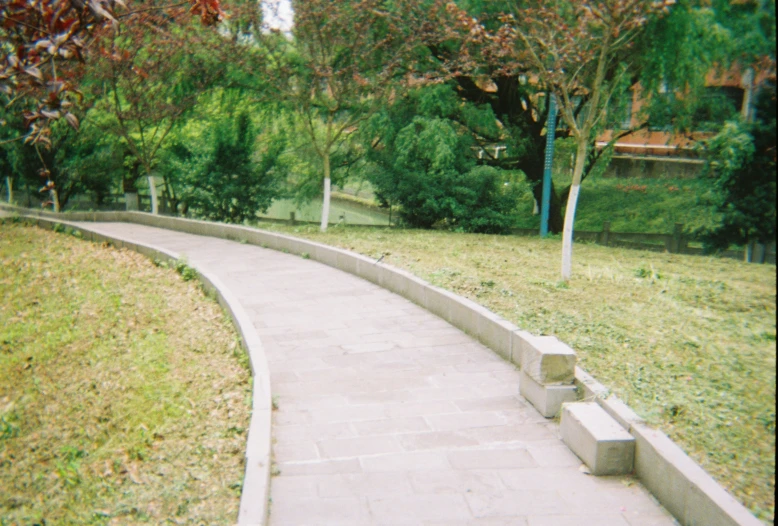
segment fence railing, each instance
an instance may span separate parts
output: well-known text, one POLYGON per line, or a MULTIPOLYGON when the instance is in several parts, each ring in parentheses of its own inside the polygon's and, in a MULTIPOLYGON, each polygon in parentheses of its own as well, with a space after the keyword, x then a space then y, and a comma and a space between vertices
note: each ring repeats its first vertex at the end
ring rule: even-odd
MULTIPOLYGON (((703 255, 705 251, 700 247, 690 246, 695 240, 684 233, 684 223, 676 223, 672 233, 643 233, 613 232, 609 221, 604 221, 602 231, 587 231, 575 230, 573 235, 574 241, 579 241, 595 243, 600 245, 653 251, 692 255, 703 255)), ((757 263, 776 264, 776 241, 766 244, 753 242, 739 250, 729 250, 718 252, 717 256, 757 263)), ((512 234, 529 236, 538 235, 539 229, 517 229, 510 230, 512 234)))

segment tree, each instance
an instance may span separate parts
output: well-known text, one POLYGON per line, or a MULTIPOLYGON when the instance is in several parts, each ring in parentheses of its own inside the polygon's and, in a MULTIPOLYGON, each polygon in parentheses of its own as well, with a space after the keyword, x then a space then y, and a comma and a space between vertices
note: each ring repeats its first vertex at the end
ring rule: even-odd
MULTIPOLYGON (((51 148, 35 148, 18 141, 10 142, 0 146, 0 165, 4 165, 6 175, 9 179, 13 177, 21 188, 26 188, 28 193, 39 193, 40 199, 49 204, 55 209, 64 210, 73 196, 86 192, 92 193, 98 200, 109 193, 112 180, 105 172, 111 170, 110 161, 105 154, 111 152, 100 144, 102 138, 89 124, 83 125, 78 133, 63 121, 53 121, 47 135, 51 148), (54 185, 49 188, 49 180, 54 185)), ((14 135, 24 133, 25 124, 19 115, 11 114, 6 117, 5 132, 14 135)))
POLYGON ((708 251, 725 250, 731 244, 748 244, 753 241, 765 244, 776 239, 776 92, 774 81, 763 88, 757 107, 757 117, 753 123, 728 121, 717 135, 705 142, 706 167, 704 176, 711 178, 712 185, 709 200, 716 213, 717 221, 715 226, 703 229, 699 232, 708 251))
POLYGON ((575 212, 586 160, 597 126, 605 120, 610 101, 614 94, 624 90, 625 85, 635 73, 630 62, 625 60, 623 51, 631 48, 651 18, 666 12, 675 0, 604 0, 582 3, 572 7, 558 3, 521 11, 521 20, 512 14, 503 17, 503 23, 494 40, 497 52, 511 56, 523 66, 529 65, 531 71, 538 79, 558 100, 559 112, 576 143, 576 159, 566 208, 563 235, 562 262, 561 276, 566 282, 572 275, 572 247, 575 212), (586 95, 586 105, 579 111, 580 99, 586 95))
POLYGON ((332 158, 346 137, 351 134, 390 97, 399 86, 397 80, 403 72, 405 53, 412 48, 410 28, 399 23, 401 7, 397 3, 384 0, 351 0, 340 2, 325 0, 303 0, 293 3, 295 18, 292 48, 282 65, 271 64, 275 69, 267 73, 276 78, 276 95, 284 100, 298 113, 303 130, 321 164, 323 189, 322 231, 326 230, 329 218, 332 169, 332 158))
POLYGON ((491 166, 477 166, 476 143, 472 129, 496 127, 494 116, 488 108, 477 109, 462 103, 446 84, 411 89, 405 96, 369 119, 361 131, 366 152, 366 177, 373 185, 377 199, 386 206, 399 205, 402 219, 412 227, 429 228, 436 224, 444 224, 451 228, 470 232, 505 233, 513 224, 519 185, 507 174, 491 166))
POLYGON ((281 159, 286 147, 286 139, 283 133, 275 133, 263 126, 259 138, 259 150, 255 145, 257 138, 249 113, 243 112, 219 119, 210 131, 212 146, 203 154, 192 153, 184 144, 172 149, 180 161, 171 165, 182 174, 182 200, 185 206, 200 216, 208 219, 237 223, 256 218, 257 212, 265 212, 275 198, 281 196, 285 172, 281 159))
MULTIPOLYGON (((483 162, 507 170, 520 169, 530 182, 536 201, 541 202, 545 133, 548 111, 548 88, 539 83, 530 62, 517 60, 514 46, 497 45, 509 34, 500 36, 500 31, 506 31, 505 14, 515 14, 514 25, 524 21, 524 11, 545 4, 569 19, 576 3, 540 3, 535 0, 510 0, 499 2, 476 0, 431 0, 419 4, 417 16, 426 19, 423 35, 425 44, 438 70, 437 75, 454 79, 459 97, 476 105, 489 104, 500 124, 499 134, 480 133, 479 143, 502 143, 508 149, 498 157, 486 155, 483 162)), ((753 2, 733 4, 727 0, 700 2, 693 0, 677 0, 669 14, 660 18, 654 17, 645 25, 631 47, 622 49, 618 63, 629 63, 631 72, 626 78, 617 67, 606 70, 605 81, 610 86, 620 75, 624 89, 611 94, 612 110, 618 111, 622 98, 631 96, 631 90, 639 88, 643 99, 653 103, 645 106, 634 128, 617 131, 611 137, 610 144, 640 129, 653 126, 664 108, 659 94, 667 87, 679 90, 689 96, 675 101, 672 120, 665 123, 680 131, 688 130, 707 75, 712 69, 726 68, 738 50, 751 49, 759 38, 750 35, 741 38, 739 29, 726 26, 736 18, 753 33, 767 31, 771 24, 757 17, 747 20, 733 15, 742 11, 769 11, 753 2)), ((565 202, 569 199, 570 186, 556 188, 552 182, 549 230, 553 233, 562 233, 565 202)), ((609 148, 595 148, 588 148, 582 181, 607 159, 609 148)), ((585 111, 589 94, 581 93, 574 99, 576 116, 585 111)), ((557 139, 564 140, 573 136, 567 126, 557 128, 557 139)), ((434 69, 426 71, 428 76, 435 77, 434 69)))
POLYGON ((139 9, 117 14, 116 5, 126 5, 122 0, 3 0, 0 4, 2 16, 0 27, 0 46, 7 59, 0 63, 0 92, 9 100, 8 105, 18 104, 30 126, 26 142, 48 144, 49 126, 52 121, 63 118, 74 128, 78 128, 78 120, 71 110, 74 98, 80 98, 78 64, 84 63, 89 56, 88 45, 95 34, 104 33, 106 28, 118 26, 120 18, 123 25, 131 27, 138 17, 155 9, 165 9, 169 15, 173 12, 184 10, 184 5, 190 6, 189 12, 198 13, 204 25, 213 25, 224 17, 218 0, 189 0, 183 4, 150 7, 139 2, 139 9))
MULTIPOLYGON (((152 199, 152 213, 158 212, 155 170, 162 150, 172 130, 195 105, 203 92, 214 87, 216 80, 222 77, 223 68, 215 52, 226 41, 221 36, 204 31, 182 18, 187 13, 153 9, 137 17, 132 26, 123 27, 121 31, 111 31, 100 39, 100 56, 93 59, 88 76, 88 84, 94 105, 95 118, 105 130, 119 138, 142 174, 147 177, 152 199)), ((174 187, 163 177, 163 196, 168 207, 176 212, 179 200, 174 187)), ((134 188, 135 181, 128 180, 130 187, 134 188)))

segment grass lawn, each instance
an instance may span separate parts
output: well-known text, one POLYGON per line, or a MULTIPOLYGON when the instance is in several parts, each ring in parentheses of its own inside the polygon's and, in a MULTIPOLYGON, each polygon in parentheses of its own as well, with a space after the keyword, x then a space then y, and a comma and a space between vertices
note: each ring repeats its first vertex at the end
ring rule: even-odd
POLYGON ((235 524, 244 470, 245 439, 250 415, 251 379, 244 353, 238 345, 237 334, 216 302, 205 298, 194 281, 186 282, 173 270, 159 268, 143 256, 7 221, 0 225, 0 487, 0 524, 235 524))
POLYGON ((776 346, 776 267, 703 257, 665 254, 578 244, 574 248, 573 279, 567 284, 559 283, 561 240, 413 230, 336 227, 321 235, 316 227, 263 224, 259 226, 359 252, 407 270, 432 283, 472 299, 534 334, 553 334, 577 350, 582 367, 628 402, 636 411, 675 440, 715 478, 763 520, 772 520, 774 514, 776 346))

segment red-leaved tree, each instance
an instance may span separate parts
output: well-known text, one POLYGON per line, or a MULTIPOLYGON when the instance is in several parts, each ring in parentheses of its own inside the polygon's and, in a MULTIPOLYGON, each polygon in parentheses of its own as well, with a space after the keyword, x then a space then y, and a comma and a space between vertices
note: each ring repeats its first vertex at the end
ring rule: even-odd
POLYGON ((171 6, 158 5, 150 6, 146 3, 136 2, 128 6, 121 0, 0 0, 0 49, 4 55, 0 63, 0 91, 6 98, 6 106, 18 107, 29 124, 29 132, 25 138, 28 143, 50 145, 50 122, 63 117, 76 129, 80 123, 73 111, 74 106, 80 99, 79 82, 82 71, 81 65, 88 63, 95 48, 94 38, 123 26, 130 27, 149 10, 185 9, 199 16, 203 24, 213 25, 224 16, 218 0, 190 0, 171 6))

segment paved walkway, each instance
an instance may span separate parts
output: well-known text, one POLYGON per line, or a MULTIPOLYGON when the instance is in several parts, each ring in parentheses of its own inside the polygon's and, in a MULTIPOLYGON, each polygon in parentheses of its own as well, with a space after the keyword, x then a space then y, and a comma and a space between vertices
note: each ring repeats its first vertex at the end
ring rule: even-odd
POLYGON ((581 461, 560 441, 557 424, 542 417, 517 393, 519 375, 515 368, 462 332, 414 304, 375 285, 313 261, 249 245, 124 223, 88 223, 83 226, 125 239, 152 244, 186 255, 190 262, 214 274, 236 295, 255 325, 266 349, 278 410, 274 412, 274 457, 280 472, 272 481, 270 525, 383 525, 640 526, 676 524, 639 483, 628 477, 593 477, 580 472, 581 461))

